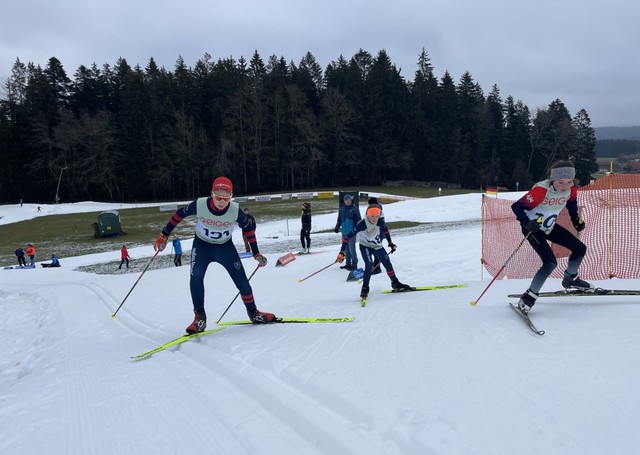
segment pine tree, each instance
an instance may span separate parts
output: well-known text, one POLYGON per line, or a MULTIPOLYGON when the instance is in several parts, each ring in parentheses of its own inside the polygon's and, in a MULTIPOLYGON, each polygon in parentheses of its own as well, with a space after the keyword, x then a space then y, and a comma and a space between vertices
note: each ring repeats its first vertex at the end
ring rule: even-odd
POLYGON ((428 52, 423 48, 418 58, 418 68, 415 74, 414 80, 410 87, 410 98, 412 105, 412 114, 409 120, 410 124, 408 132, 410 139, 408 146, 411 150, 413 177, 419 180, 427 180, 433 176, 429 171, 432 166, 425 166, 424 163, 435 163, 439 154, 437 131, 438 103, 438 80, 434 75, 428 52))
POLYGON ((501 168, 508 182, 513 182, 514 188, 518 190, 527 189, 534 183, 528 172, 528 160, 531 141, 531 119, 529 110, 521 101, 515 102, 512 96, 508 96, 505 105, 505 122, 503 132, 503 146, 504 148, 503 159, 501 168))
POLYGON ((595 131, 591 126, 591 121, 587 112, 585 109, 581 109, 573 118, 572 123, 575 130, 575 154, 573 158, 576 171, 576 177, 582 186, 590 183, 592 174, 598 170, 598 167, 595 154, 595 146, 596 142, 595 131))
POLYGON ((568 159, 575 154, 575 145, 574 130, 569 112, 564 104, 557 98, 550 103, 547 109, 537 111, 533 122, 532 145, 530 159, 530 171, 534 178, 541 180, 545 178, 548 170, 555 161, 568 159))

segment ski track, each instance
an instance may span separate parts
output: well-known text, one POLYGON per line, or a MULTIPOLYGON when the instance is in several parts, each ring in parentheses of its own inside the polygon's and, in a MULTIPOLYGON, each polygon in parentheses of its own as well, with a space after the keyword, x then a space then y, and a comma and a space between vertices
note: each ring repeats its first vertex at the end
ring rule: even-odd
MULTIPOLYGON (((280 420, 276 415, 285 415, 298 414, 296 418, 290 419, 275 426, 273 431, 278 428, 296 423, 294 433, 301 433, 305 435, 303 439, 292 444, 290 448, 301 447, 305 441, 316 441, 321 449, 320 454, 329 449, 332 453, 353 453, 332 434, 339 433, 340 425, 330 432, 325 431, 313 421, 305 418, 296 408, 282 403, 289 401, 298 392, 286 383, 271 375, 265 381, 270 387, 261 389, 260 385, 247 380, 244 375, 240 377, 232 374, 232 370, 227 369, 227 378, 217 375, 211 367, 203 371, 211 377, 211 381, 204 381, 208 384, 212 382, 218 384, 225 383, 228 390, 223 396, 232 396, 236 398, 229 401, 227 408, 232 409, 237 408, 238 402, 247 401, 247 391, 252 391, 248 396, 251 402, 262 403, 262 412, 267 409, 280 408, 275 414, 271 411, 270 421, 276 421, 280 420), (278 384, 280 389, 278 396, 274 396, 272 389, 273 384, 278 384), (234 383, 242 382, 246 383, 243 389, 231 387, 234 383), (299 422, 305 422, 302 427, 299 422), (274 406, 280 402, 281 406, 274 406), (299 426, 302 430, 295 430, 299 426)), ((127 314, 127 322, 123 325, 134 333, 141 327, 150 327, 132 314, 131 319, 137 324, 131 324, 127 314)), ((312 402, 314 408, 320 405, 307 394, 303 400, 312 402)), ((177 350, 184 354, 191 349, 187 346, 178 346, 177 350)), ((96 293, 99 299, 108 309, 112 305, 96 293)), ((250 409, 246 414, 254 414, 259 413, 261 409, 250 409)), ((224 363, 219 363, 217 370, 221 369, 224 364, 231 360, 226 357, 224 363)), ((207 341, 200 339, 196 342, 191 341, 186 343, 200 344, 207 341)), ((202 363, 193 361, 198 368, 203 369, 202 363)), ((179 375, 179 373, 171 370, 168 365, 164 365, 165 369, 179 375)), ((236 327, 230 329, 242 330, 246 330, 246 327, 236 327)), ((241 362, 243 371, 247 368, 247 363, 241 362)), ((228 418, 230 412, 224 412, 224 419, 228 418)), ((366 448, 367 444, 363 439, 361 446, 366 448)), ((328 395, 326 390, 318 396, 328 395)), ((206 389, 205 385, 201 384, 199 389, 206 389)), ((340 399, 335 398, 334 403, 339 403, 340 399)), ((219 399, 216 403, 216 407, 220 406, 219 399)), ((258 352, 258 359, 260 354, 264 354, 267 352, 258 352)), ((373 449, 370 453, 376 453, 377 450, 373 449)), ((253 375, 258 375, 258 371, 254 371, 253 375)), ((220 418, 216 418, 217 422, 222 422, 220 418)), ((211 358, 206 363, 211 364, 211 358)), ((191 382, 196 381, 191 377, 191 382)), ((198 393, 194 397, 198 399, 198 393)), ((250 447, 247 453, 251 453, 250 447)))
MULTIPOLYGON (((188 369, 199 369, 203 377, 190 377, 191 385, 204 391, 213 382, 216 388, 224 388, 222 396, 226 398, 221 404, 219 392, 216 402, 221 418, 228 422, 241 409, 248 408, 240 413, 232 428, 236 431, 246 425, 250 426, 253 437, 259 436, 271 449, 286 453, 307 453, 311 454, 332 453, 349 454, 354 453, 404 453, 392 447, 378 445, 353 425, 352 418, 367 419, 367 413, 350 405, 327 389, 312 386, 292 373, 287 373, 289 365, 274 365, 265 360, 266 348, 251 348, 243 343, 239 349, 226 348, 225 338, 237 340, 238 334, 233 332, 252 330, 273 330, 273 327, 247 327, 229 327, 225 334, 220 334, 210 343, 216 346, 214 352, 207 346, 195 346, 182 345, 180 351, 183 357, 179 363, 181 369, 185 368, 182 363, 188 362, 192 365, 188 369), (273 422, 268 427, 262 428, 263 422, 273 422), (318 403, 317 396, 322 397, 323 401, 318 403), (260 418, 250 418, 246 416, 260 416, 260 418)), ((173 374, 176 363, 167 362, 162 365, 173 374)), ((279 327, 280 330, 300 331, 294 327, 279 327)), ((250 447, 246 453, 255 453, 260 447, 250 447)), ((282 342, 287 343, 286 336, 280 335, 282 342)), ((322 337, 315 344, 322 345, 322 337)), ((204 337, 200 343, 206 342, 204 337)))
POLYGON ((53 335, 57 330, 63 330, 59 304, 55 298, 42 299, 31 287, 27 290, 17 285, 15 291, 0 292, 0 312, 18 317, 12 318, 3 318, 0 331, 3 335, 0 366, 0 417, 6 417, 7 424, 0 428, 0 453, 20 454, 21 441, 19 435, 26 433, 36 433, 46 437, 54 435, 54 430, 50 427, 43 428, 29 415, 33 412, 28 406, 29 401, 13 400, 17 396, 28 393, 29 399, 39 401, 41 412, 51 411, 64 397, 60 389, 60 360, 64 361, 63 342, 53 335), (24 384, 43 376, 47 387, 25 391, 24 384), (1 308, 6 305, 14 306, 11 312, 6 312, 1 308), (8 407, 2 403, 12 400, 14 404, 8 407))
MULTIPOLYGON (((114 324, 109 315, 117 299, 92 282, 77 282, 74 294, 88 304, 77 311, 85 313, 80 318, 87 325, 76 330, 61 326, 59 332, 72 334, 61 339, 64 362, 58 361, 63 384, 54 398, 54 407, 62 408, 51 421, 49 447, 64 447, 67 454, 102 453, 143 453, 152 447, 161 453, 166 434, 137 419, 147 408, 174 409, 175 413, 162 419, 167 429, 174 433, 191 435, 189 446, 194 450, 249 454, 259 452, 264 447, 255 445, 257 440, 279 453, 319 454, 324 453, 403 453, 401 449, 374 441, 358 429, 371 426, 366 413, 346 403, 339 397, 313 387, 299 388, 294 375, 280 373, 276 375, 267 372, 274 367, 268 362, 261 366, 268 354, 266 345, 224 353, 210 348, 220 343, 223 347, 230 340, 237 341, 239 331, 254 330, 275 330, 271 327, 228 327, 228 337, 217 336, 188 342, 168 352, 143 362, 129 362, 123 370, 122 362, 112 358, 101 362, 95 358, 104 354, 74 341, 86 335, 110 345, 117 338, 143 338, 154 344, 156 336, 144 335, 156 329, 131 313, 119 324, 114 324), (112 390, 111 397, 107 402, 94 402, 91 396, 94 389, 102 384, 112 390), (137 439, 132 432, 143 434, 157 433, 157 442, 141 441, 139 447, 129 442, 122 446, 117 440, 132 441, 137 439), (189 417, 191 411, 200 416, 209 415, 206 421, 189 417), (353 415, 361 423, 351 428, 353 415), (104 308, 105 312, 95 311, 95 303, 104 308), (318 402, 314 395, 324 397, 328 401, 318 402)), ((316 350, 322 349, 322 338, 314 343, 316 350)), ((39 364, 30 358, 28 364, 33 368, 39 364)), ((49 305, 56 300, 54 287, 49 305)), ((56 311, 66 311, 59 303, 56 311)), ((277 330, 287 330, 284 325, 277 330)), ((285 335, 281 342, 287 343, 285 335)))

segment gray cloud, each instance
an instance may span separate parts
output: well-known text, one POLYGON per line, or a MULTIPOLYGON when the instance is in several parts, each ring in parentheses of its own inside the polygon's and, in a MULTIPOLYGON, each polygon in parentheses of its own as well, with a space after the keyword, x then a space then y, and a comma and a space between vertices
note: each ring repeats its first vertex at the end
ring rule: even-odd
POLYGON ((172 1, 162 0, 114 0, 107 2, 67 0, 57 2, 23 0, 4 5, 0 26, 0 77, 7 77, 16 59, 45 66, 50 56, 58 57, 71 77, 80 65, 113 64, 120 56, 144 67, 151 56, 162 66, 171 69, 180 55, 190 67, 207 52, 215 59, 232 56, 250 58, 256 49, 265 61, 272 54, 296 62, 310 51, 323 67, 340 56, 349 58, 361 48, 375 55, 383 48, 408 80, 413 78, 419 53, 424 46, 439 78, 448 70, 456 82, 467 70, 487 94, 496 83, 504 100, 509 94, 535 110, 560 97, 573 115, 582 107, 588 111, 594 126, 617 126, 640 125, 640 92, 635 88, 640 75, 640 64, 636 56, 640 43, 636 22, 640 14, 640 5, 626 0, 611 0, 606 3, 576 0, 525 2, 514 0, 487 0, 480 2, 453 0, 438 5, 422 0, 401 0, 396 2, 333 0, 317 3, 287 0, 228 2, 209 0, 172 1))

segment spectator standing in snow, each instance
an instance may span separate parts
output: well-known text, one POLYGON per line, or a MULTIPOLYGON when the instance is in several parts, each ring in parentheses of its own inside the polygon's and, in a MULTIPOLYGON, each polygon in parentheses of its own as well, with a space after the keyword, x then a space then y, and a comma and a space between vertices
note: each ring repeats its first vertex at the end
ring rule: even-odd
MULTIPOLYGON (((333 232, 339 233, 340 228, 344 239, 351 232, 355 225, 361 218, 359 210, 357 206, 353 204, 353 196, 347 193, 343 198, 344 204, 340 207, 336 225, 333 232)), ((341 268, 352 271, 357 269, 358 257, 357 257, 355 245, 356 241, 355 236, 349 238, 349 242, 346 248, 346 265, 341 267, 341 268)))
POLYGON ((35 267, 35 258, 36 250, 33 244, 29 243, 27 247, 26 254, 28 256, 29 260, 29 267, 35 267))
POLYGON ((16 255, 18 262, 18 266, 21 267, 26 267, 25 255, 24 251, 20 245, 16 245, 15 255, 16 255))
POLYGON ((309 253, 310 241, 311 223, 312 225, 311 216, 310 203, 304 202, 302 205, 301 223, 301 227, 300 238, 302 246, 302 253, 309 253))
POLYGON ((130 257, 127 249, 125 245, 122 245, 122 247, 120 251, 121 253, 121 260, 118 269, 120 270, 123 264, 126 262, 126 267, 128 270, 129 266, 129 261, 130 257))
POLYGON ((173 236, 172 244, 173 246, 175 256, 174 257, 174 265, 177 267, 182 265, 181 259, 183 254, 180 237, 176 232, 173 236))

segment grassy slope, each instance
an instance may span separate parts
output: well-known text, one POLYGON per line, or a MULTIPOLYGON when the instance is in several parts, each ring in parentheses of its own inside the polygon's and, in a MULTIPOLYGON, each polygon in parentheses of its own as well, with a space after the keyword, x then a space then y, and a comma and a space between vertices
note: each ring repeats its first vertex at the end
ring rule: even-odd
MULTIPOLYGON (((26 249, 27 242, 33 243, 37 248, 36 261, 47 261, 54 252, 61 260, 65 257, 109 251, 117 251, 124 242, 128 248, 151 244, 171 216, 171 212, 162 212, 156 207, 149 208, 125 209, 119 211, 123 230, 127 234, 116 238, 94 239, 92 226, 100 212, 46 216, 27 221, 2 226, 2 234, 0 238, 0 251, 4 251, 0 258, 0 266, 17 265, 13 251, 18 243, 26 249)), ((250 209, 258 223, 287 218, 297 218, 300 214, 300 202, 297 198, 290 200, 275 200, 268 202, 249 201, 240 205, 250 209)), ((413 187, 369 187, 360 189, 361 192, 394 194, 413 197, 430 197, 439 195, 436 188, 413 187)), ((336 213, 338 204, 337 198, 331 199, 315 199, 311 201, 313 214, 336 213)), ((192 237, 194 220, 188 218, 180 224, 175 232, 185 237, 192 237)), ((410 223, 393 223, 388 226, 393 229, 414 226, 410 223)), ((447 190, 442 191, 446 195, 467 193, 471 190, 447 190)), ((356 191, 356 188, 348 188, 341 191, 356 191)), ((389 203, 393 201, 384 199, 380 202, 389 203)))

